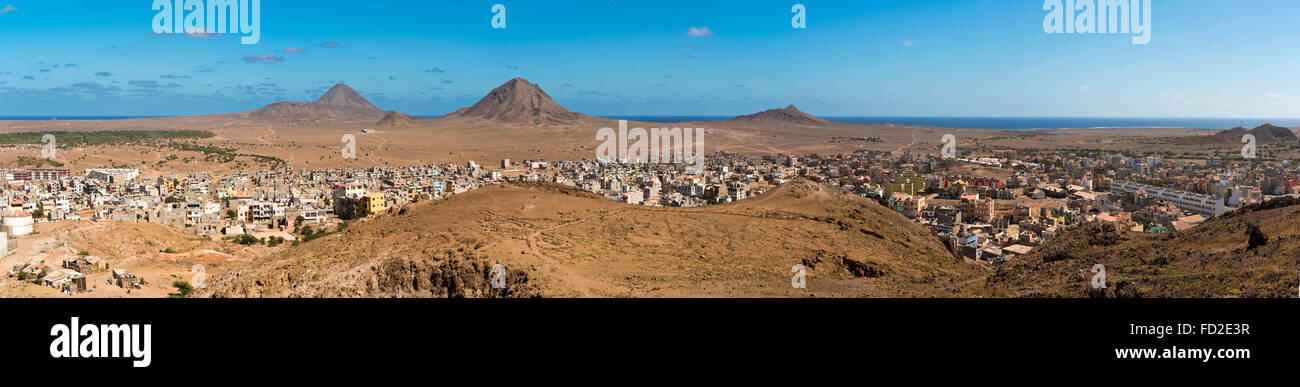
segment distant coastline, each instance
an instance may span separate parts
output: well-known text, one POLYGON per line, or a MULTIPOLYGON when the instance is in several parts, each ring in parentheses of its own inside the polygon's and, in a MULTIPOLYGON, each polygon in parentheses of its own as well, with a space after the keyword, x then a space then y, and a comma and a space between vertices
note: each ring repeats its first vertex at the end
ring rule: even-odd
POLYGON ((164 118, 170 116, 127 116, 105 115, 87 115, 85 116, 0 116, 0 121, 46 121, 54 119, 63 120, 110 120, 127 119, 150 118, 164 118))
MULTIPOLYGON (((1285 127, 1300 127, 1300 118, 1123 118, 1101 117, 949 117, 857 116, 821 116, 826 119, 839 122, 862 124, 892 124, 949 128, 1018 130, 1051 129, 1111 129, 1134 128, 1176 128, 1221 130, 1239 126, 1254 127, 1267 123, 1285 127)), ((634 121, 655 122, 717 121, 732 118, 728 116, 609 116, 606 118, 625 119, 634 121)))

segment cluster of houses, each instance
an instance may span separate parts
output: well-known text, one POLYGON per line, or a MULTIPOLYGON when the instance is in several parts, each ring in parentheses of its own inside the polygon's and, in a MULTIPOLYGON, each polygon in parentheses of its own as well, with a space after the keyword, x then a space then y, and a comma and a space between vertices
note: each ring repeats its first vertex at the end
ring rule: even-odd
MULTIPOLYGON (((304 225, 326 226, 374 215, 421 200, 434 200, 505 181, 545 181, 577 187, 635 205, 688 207, 743 200, 797 177, 818 179, 864 197, 870 197, 949 238, 954 252, 977 259, 996 261, 1027 252, 1065 227, 1083 221, 1115 222, 1135 231, 1161 233, 1186 229, 1235 207, 1279 195, 1300 195, 1300 169, 1290 163, 1226 162, 1220 159, 1168 162, 1157 157, 1134 158, 1116 154, 1031 152, 1001 149, 986 157, 942 159, 930 155, 859 150, 850 154, 797 156, 778 154, 755 157, 719 152, 709 155, 702 171, 685 164, 630 164, 595 161, 502 160, 499 169, 489 169, 473 163, 354 169, 300 170, 288 167, 272 171, 241 172, 219 178, 194 172, 179 176, 148 176, 135 169, 89 169, 77 177, 62 169, 0 169, 7 184, 0 186, 6 240, 0 240, 0 254, 13 250, 13 237, 30 233, 33 222, 83 219, 164 224, 216 239, 248 234, 260 238, 272 234, 294 239, 289 231, 304 225), (995 177, 945 173, 963 165, 1002 172, 995 177)), ((75 283, 76 274, 55 275, 55 282, 75 283)), ((113 274, 124 284, 138 283, 129 273, 113 274)))
MULTIPOLYGON (((290 230, 302 224, 330 224, 380 213, 391 207, 466 191, 500 179, 500 173, 485 171, 476 165, 427 166, 316 171, 282 170, 239 173, 217 179, 209 174, 192 172, 182 176, 147 176, 134 169, 88 169, 84 175, 22 180, 30 175, 18 174, 0 189, 16 225, 21 215, 35 218, 34 222, 82 219, 168 225, 215 238, 290 230)), ((27 218, 26 227, 30 228, 33 218, 27 218)), ((25 235, 21 230, 10 235, 25 235)), ((6 227, 11 216, 5 215, 6 227)))
POLYGON ((1249 161, 1226 163, 1216 157, 1202 163, 1186 160, 1168 162, 1156 157, 1131 158, 1120 155, 1079 154, 1075 153, 1015 156, 1014 151, 1000 150, 1001 158, 988 157, 936 160, 927 155, 917 158, 904 157, 874 160, 873 167, 850 179, 840 181, 851 191, 877 198, 894 210, 946 237, 955 254, 997 263, 1025 253, 1070 225, 1092 221, 1113 223, 1134 232, 1165 233, 1188 229, 1236 207, 1283 195, 1300 196, 1300 168, 1287 161, 1272 163, 1249 161), (933 173, 935 163, 962 164, 1003 171, 1004 178, 976 177, 933 173))
MULTIPOLYGON (((87 275, 101 272, 110 271, 109 264, 102 258, 96 256, 82 255, 60 255, 47 254, 29 261, 12 266, 8 273, 8 277, 53 288, 68 295, 92 291, 87 282, 87 275)), ((118 269, 111 269, 111 274, 106 281, 108 285, 130 290, 140 288, 144 281, 128 270, 118 269)))
POLYGON ((600 194, 610 199, 636 205, 656 206, 689 207, 736 201, 761 193, 798 175, 798 169, 787 165, 780 165, 738 155, 718 152, 708 158, 707 168, 694 172, 691 164, 605 163, 594 161, 562 161, 551 163, 543 161, 529 161, 534 167, 518 178, 525 181, 548 181, 577 187, 600 194))

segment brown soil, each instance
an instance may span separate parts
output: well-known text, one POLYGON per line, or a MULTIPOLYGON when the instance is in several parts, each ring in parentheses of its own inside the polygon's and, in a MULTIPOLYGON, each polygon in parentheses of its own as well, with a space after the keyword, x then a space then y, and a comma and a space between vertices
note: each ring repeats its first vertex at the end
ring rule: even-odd
POLYGON ((971 287, 966 294, 977 295, 1021 297, 1295 297, 1300 279, 1300 211, 1300 200, 1283 198, 1216 218, 1192 229, 1172 234, 1156 235, 1117 230, 1112 226, 1094 223, 1071 229, 1026 256, 1018 258, 998 270, 983 283, 971 287), (1093 264, 1103 264, 1106 270, 1107 286, 1102 290, 1094 290, 1091 284, 1093 264))
POLYGON ((651 208, 617 203, 573 188, 548 184, 500 185, 413 207, 403 215, 387 215, 354 223, 345 231, 227 272, 216 281, 209 294, 218 297, 558 297, 921 297, 946 295, 985 272, 980 266, 952 257, 937 239, 918 226, 878 204, 817 183, 797 180, 752 200, 701 208, 651 208), (490 288, 491 269, 498 263, 508 268, 506 291, 490 288), (791 288, 791 269, 796 263, 807 266, 807 289, 791 288))

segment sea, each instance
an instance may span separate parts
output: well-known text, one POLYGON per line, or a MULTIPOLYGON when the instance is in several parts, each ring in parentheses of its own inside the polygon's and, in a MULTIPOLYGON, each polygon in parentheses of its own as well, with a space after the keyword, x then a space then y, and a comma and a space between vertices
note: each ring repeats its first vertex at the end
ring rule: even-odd
MULTIPOLYGON (((1240 126, 1251 128, 1267 123, 1284 127, 1300 127, 1300 118, 1125 118, 1103 117, 932 117, 910 116, 827 116, 822 118, 834 121, 861 124, 890 124, 952 128, 1022 130, 1045 129, 1102 128, 1176 128, 1221 130, 1240 126)), ((675 122, 726 120, 731 116, 614 116, 609 118, 648 122, 675 122)))
POLYGON ((0 121, 13 120, 29 120, 44 121, 57 118, 59 120, 106 120, 123 119, 146 118, 156 118, 167 117, 165 116, 129 116, 107 115, 87 115, 83 116, 0 116, 0 121))

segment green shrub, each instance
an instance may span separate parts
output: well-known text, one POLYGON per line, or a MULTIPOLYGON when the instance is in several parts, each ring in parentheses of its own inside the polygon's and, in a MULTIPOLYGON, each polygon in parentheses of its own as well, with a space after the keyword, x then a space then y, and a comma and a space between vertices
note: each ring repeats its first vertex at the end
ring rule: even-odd
POLYGON ((174 281, 172 285, 177 288, 177 293, 168 294, 171 297, 176 298, 180 298, 187 297, 194 289, 188 282, 184 281, 174 281))

